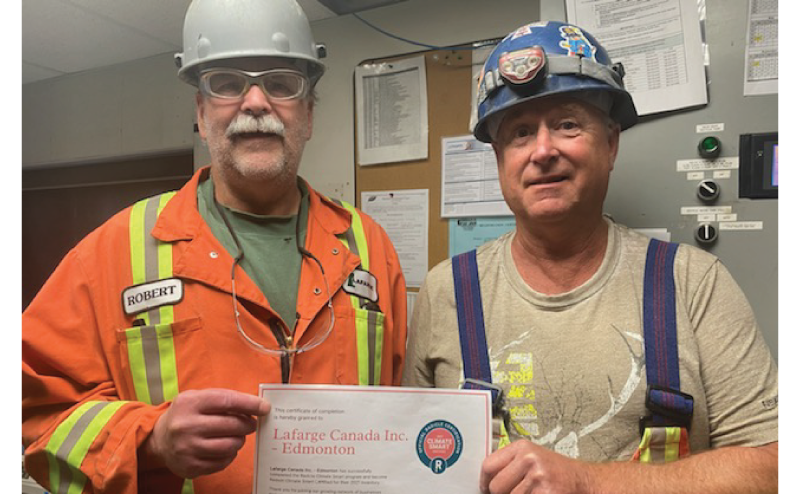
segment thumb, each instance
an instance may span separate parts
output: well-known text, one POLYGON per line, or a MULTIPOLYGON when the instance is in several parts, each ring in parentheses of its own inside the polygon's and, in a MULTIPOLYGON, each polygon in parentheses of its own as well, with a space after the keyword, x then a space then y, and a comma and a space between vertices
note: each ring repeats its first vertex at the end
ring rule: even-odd
POLYGON ((237 414, 259 416, 267 415, 270 411, 271 407, 269 402, 257 396, 227 389, 208 389, 198 392, 203 394, 203 399, 200 405, 200 412, 207 414, 237 414))

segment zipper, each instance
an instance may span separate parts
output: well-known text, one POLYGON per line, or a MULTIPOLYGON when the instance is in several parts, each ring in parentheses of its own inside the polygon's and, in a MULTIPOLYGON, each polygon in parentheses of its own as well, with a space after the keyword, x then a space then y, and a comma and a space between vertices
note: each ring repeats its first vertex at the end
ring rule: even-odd
MULTIPOLYGON (((277 319, 270 319, 269 325, 280 346, 281 349, 286 350, 292 348, 293 343, 293 337, 285 333, 277 319)), ((288 352, 283 352, 280 357, 281 363, 282 384, 288 384, 290 380, 291 368, 291 356, 288 352)))

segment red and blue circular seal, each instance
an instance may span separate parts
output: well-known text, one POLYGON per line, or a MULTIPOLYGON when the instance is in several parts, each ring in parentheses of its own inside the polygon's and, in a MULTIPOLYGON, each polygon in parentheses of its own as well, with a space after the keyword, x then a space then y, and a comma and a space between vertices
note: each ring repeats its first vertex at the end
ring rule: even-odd
POLYGON ((427 466, 434 474, 441 474, 458 460, 463 450, 463 440, 460 431, 450 422, 443 420, 436 420, 429 423, 422 428, 417 438, 416 445, 418 455, 423 464, 427 466))

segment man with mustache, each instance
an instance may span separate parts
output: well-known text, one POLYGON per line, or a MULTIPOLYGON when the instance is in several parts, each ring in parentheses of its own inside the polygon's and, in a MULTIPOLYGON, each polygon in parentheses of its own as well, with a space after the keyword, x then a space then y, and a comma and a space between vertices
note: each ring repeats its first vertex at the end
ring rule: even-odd
POLYGON ((397 385, 400 381, 406 338, 406 292, 399 260, 385 232, 373 220, 350 205, 326 198, 297 176, 304 145, 311 138, 316 84, 325 70, 306 17, 294 0, 194 0, 186 13, 183 52, 177 55, 179 78, 196 87, 197 127, 212 156, 210 166, 200 169, 180 191, 145 199, 115 216, 71 250, 23 315, 23 434, 28 472, 50 491, 129 493, 145 492, 250 493, 253 487, 254 447, 257 418, 270 412, 270 404, 256 396, 259 383, 327 383, 351 385, 397 385))

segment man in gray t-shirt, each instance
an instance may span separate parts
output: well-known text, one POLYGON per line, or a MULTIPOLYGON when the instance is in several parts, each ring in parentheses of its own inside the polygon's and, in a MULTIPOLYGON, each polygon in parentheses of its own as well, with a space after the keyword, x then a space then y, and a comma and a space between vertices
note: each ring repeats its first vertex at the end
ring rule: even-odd
MULTIPOLYGON (((480 479, 483 492, 614 493, 704 493, 777 492, 778 445, 777 370, 748 303, 735 281, 716 257, 688 245, 664 247, 674 254, 674 325, 678 359, 653 363, 646 356, 644 306, 652 301, 644 296, 649 239, 601 215, 621 132, 636 123, 637 117, 632 99, 621 83, 624 74, 592 36, 576 26, 551 21, 526 25, 508 35, 488 57, 479 80, 475 137, 492 144, 497 156, 501 190, 516 219, 517 230, 479 248, 475 257, 480 285, 486 345, 492 383, 503 390, 508 420, 498 422, 500 448, 484 461, 480 479), (664 394, 650 385, 650 370, 663 365, 678 369, 681 389, 665 392, 672 399, 691 394, 693 406, 687 415, 639 422, 657 415, 645 401, 664 394), (664 462, 660 468, 642 464, 664 462)), ((460 387, 468 377, 462 361, 452 259, 437 265, 428 275, 418 297, 409 336, 403 383, 408 386, 460 387)))

